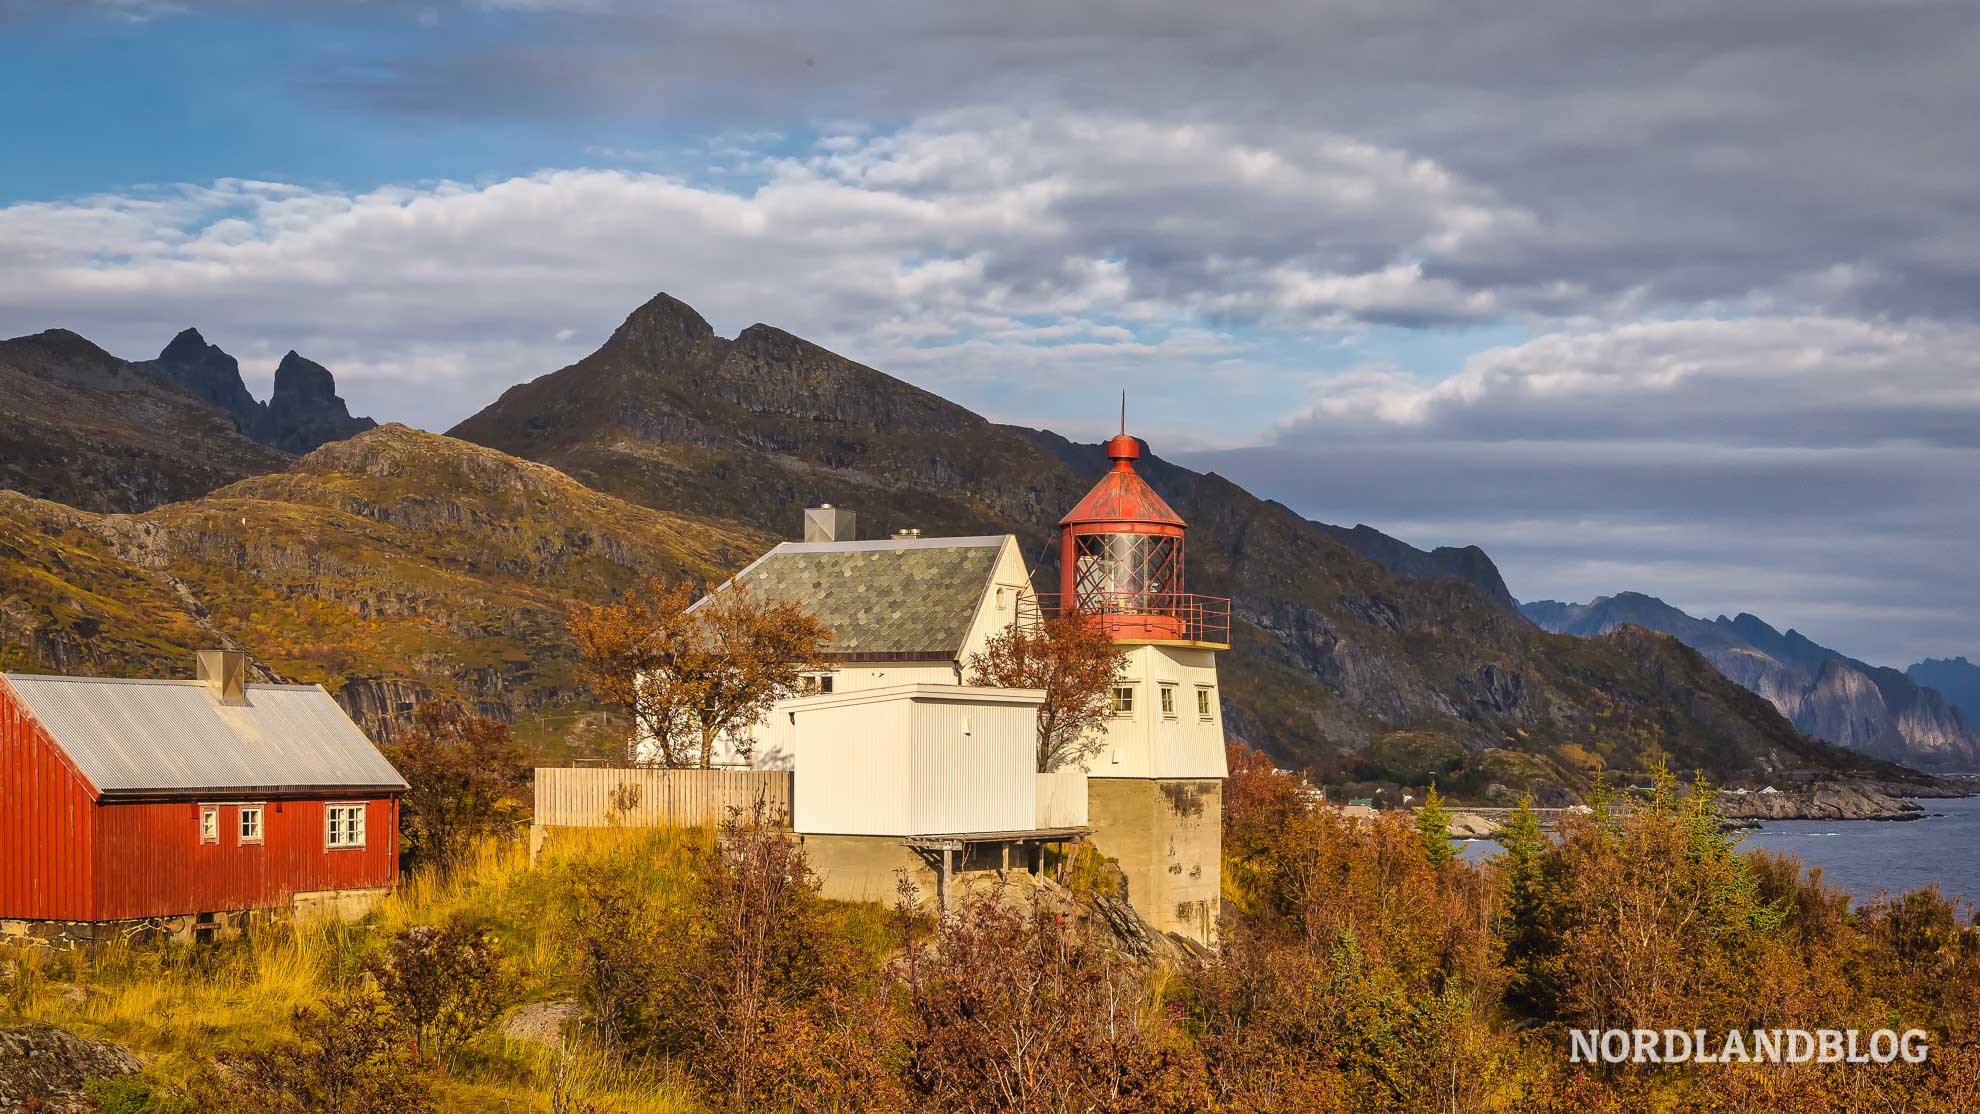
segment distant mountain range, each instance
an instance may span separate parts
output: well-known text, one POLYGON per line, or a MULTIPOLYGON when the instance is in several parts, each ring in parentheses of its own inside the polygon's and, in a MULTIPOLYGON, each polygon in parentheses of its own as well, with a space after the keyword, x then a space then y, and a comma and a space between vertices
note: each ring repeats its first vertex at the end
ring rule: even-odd
POLYGON ((1523 605, 1522 612, 1547 630, 1584 636, 1600 636, 1626 623, 1670 634, 1701 653, 1728 677, 1764 697, 1804 732, 1855 750, 1933 772, 1980 771, 1980 723, 1928 677, 1937 678, 1975 703, 1980 694, 1980 670, 1963 660, 1920 663, 1907 672, 1871 665, 1815 643, 1793 630, 1782 633, 1750 613, 1708 621, 1688 614, 1652 596, 1627 591, 1579 605, 1543 600, 1523 605))
POLYGON ((1907 668, 1907 675, 1917 683, 1937 690, 1956 706, 1969 724, 1980 726, 1980 665, 1975 665, 1962 656, 1949 659, 1925 659, 1907 668))
MULTIPOLYGON (((7 343, 84 353, 87 376, 52 358, 0 362, 37 400, 28 435, 41 453, 0 479, 49 503, 0 492, 0 666, 145 674, 187 668, 186 649, 215 642, 249 649, 266 674, 325 683, 376 733, 387 734, 422 693, 453 691, 545 738, 585 710, 562 617, 576 602, 606 598, 647 574, 718 577, 797 529, 802 508, 825 501, 855 508, 868 538, 915 526, 929 533, 1017 533, 1044 581, 1055 577, 1054 524, 1105 468, 1102 451, 1044 431, 997 425, 943 399, 763 323, 723 339, 689 306, 662 294, 633 312, 598 350, 573 365, 517 387, 443 437, 387 425, 293 458, 260 439, 295 445, 353 430, 342 402, 303 411, 319 420, 267 424, 288 405, 255 409, 230 359, 190 333, 154 361, 127 365, 68 333, 7 343)), ((1771 704, 1728 680, 1680 640, 1627 623, 1592 639, 1549 634, 1512 610, 1497 573, 1477 550, 1419 551, 1371 530, 1325 527, 1210 475, 1146 455, 1142 471, 1189 522, 1187 572, 1193 590, 1233 597, 1233 646, 1220 663, 1231 732, 1329 780, 1400 781, 1505 797, 1529 789, 1558 802, 1605 772, 1635 776, 1655 757, 1729 781, 1862 780, 1917 783, 1917 774, 1798 733, 1771 704)), ((331 384, 304 368, 278 379, 278 398, 335 400, 331 384)))

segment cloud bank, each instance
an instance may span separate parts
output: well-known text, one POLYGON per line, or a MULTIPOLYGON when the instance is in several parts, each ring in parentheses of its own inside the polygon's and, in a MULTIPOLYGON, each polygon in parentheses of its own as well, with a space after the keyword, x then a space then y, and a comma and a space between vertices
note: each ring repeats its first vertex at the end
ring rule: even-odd
MULTIPOLYGON (((1932 0, 1490 6, 1439 0, 1205 5, 1151 0, 997 6, 558 0, 284 5, 116 0, 96 18, 133 27, 243 14, 373 32, 381 46, 299 61, 294 84, 313 104, 398 126, 624 133, 561 170, 387 185, 249 181, 222 163, 207 180, 0 207, 0 332, 66 325, 137 357, 193 322, 264 375, 291 344, 333 366, 358 411, 443 428, 508 385, 577 359, 637 303, 666 288, 731 332, 762 317, 1001 418, 1097 436, 1122 385, 1143 433, 1319 519, 1368 522, 1422 544, 1485 544, 1522 597, 1650 591, 1701 614, 1747 609, 1875 661, 1976 652, 1974 546, 1980 284, 1980 22, 1970 4, 1932 0)), ((0 0, 20 39, 50 8, 0 0)))

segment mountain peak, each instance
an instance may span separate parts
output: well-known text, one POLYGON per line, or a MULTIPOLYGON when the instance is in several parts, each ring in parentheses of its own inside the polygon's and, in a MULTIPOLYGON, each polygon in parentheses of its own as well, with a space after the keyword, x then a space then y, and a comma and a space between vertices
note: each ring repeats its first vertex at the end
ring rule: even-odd
POLYGON ((307 358, 292 349, 283 358, 276 369, 271 406, 286 398, 294 401, 331 402, 341 403, 336 394, 334 376, 326 367, 307 358))
POLYGON ((604 347, 630 350, 647 363, 679 361, 715 336, 713 328, 693 307, 662 291, 634 310, 612 334, 604 347))
POLYGON ((197 328, 189 327, 180 332, 166 345, 157 358, 142 365, 158 376, 232 416, 236 429, 259 441, 258 430, 265 417, 265 407, 251 396, 242 380, 237 359, 215 345, 209 344, 197 328))
POLYGON ((187 327, 176 335, 160 353, 159 359, 184 361, 197 359, 212 351, 219 351, 214 346, 210 346, 196 327, 187 327))
POLYGON ((289 452, 300 454, 311 452, 327 442, 344 439, 377 426, 370 418, 353 418, 344 400, 337 395, 334 377, 326 367, 290 349, 277 367, 265 423, 259 434, 263 440, 289 452))

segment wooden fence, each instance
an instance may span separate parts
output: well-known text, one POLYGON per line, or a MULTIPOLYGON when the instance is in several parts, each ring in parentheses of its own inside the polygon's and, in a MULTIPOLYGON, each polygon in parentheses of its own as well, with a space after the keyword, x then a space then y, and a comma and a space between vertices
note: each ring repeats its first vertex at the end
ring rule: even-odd
POLYGON ((792 773, 785 771, 702 770, 578 767, 536 768, 533 823, 539 829, 554 827, 670 827, 719 822, 733 809, 749 810, 760 798, 771 813, 781 816, 787 824, 792 807, 792 773))

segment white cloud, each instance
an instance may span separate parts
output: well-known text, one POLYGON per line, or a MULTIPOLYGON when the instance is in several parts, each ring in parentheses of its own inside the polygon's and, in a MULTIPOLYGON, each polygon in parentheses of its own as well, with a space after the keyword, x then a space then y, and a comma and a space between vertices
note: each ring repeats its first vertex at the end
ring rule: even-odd
POLYGON ((1472 354, 1455 374, 1429 382, 1389 368, 1361 369, 1320 380, 1311 409, 1280 424, 1282 437, 1300 432, 1461 440, 1600 441, 1610 439, 1824 447, 1890 441, 1980 443, 1980 326, 1931 320, 1886 321, 1809 315, 1641 322, 1585 332, 1557 333, 1472 354))
MULTIPOLYGON (((1148 381, 1227 359, 1246 345, 1228 331, 1248 321, 1297 334, 1339 330, 1398 314, 1459 321, 1503 309, 1502 296, 1427 275, 1425 258, 1531 232, 1531 218, 1422 158, 1324 133, 1284 130, 1268 141, 1203 122, 1162 122, 1107 115, 940 114, 885 135, 832 134, 808 156, 763 159, 764 179, 744 189, 625 169, 556 170, 494 182, 394 185, 351 194, 240 180, 0 208, 0 327, 17 332, 65 324, 135 358, 148 355, 189 322, 252 353, 296 346, 346 374, 358 409, 443 427, 508 385, 574 359, 656 289, 676 292, 729 332, 759 317, 942 386, 1046 390, 1070 366, 1148 381)), ((1225 437, 1260 423, 1259 413, 1222 415, 1225 437)))
POLYGON ((1423 379, 1397 368, 1364 368, 1321 379, 1311 408, 1282 424, 1267 446, 1200 454, 1190 459, 1323 521, 1367 522, 1421 545, 1480 544, 1499 562, 1516 596, 1580 600, 1624 590, 1645 591, 1705 617, 1746 610, 1875 662, 1901 666, 1922 656, 1973 651, 1980 586, 1968 569, 1980 530, 1980 326, 1924 320, 1884 321, 1799 316, 1646 322, 1544 337, 1473 354, 1446 379, 1423 379))

